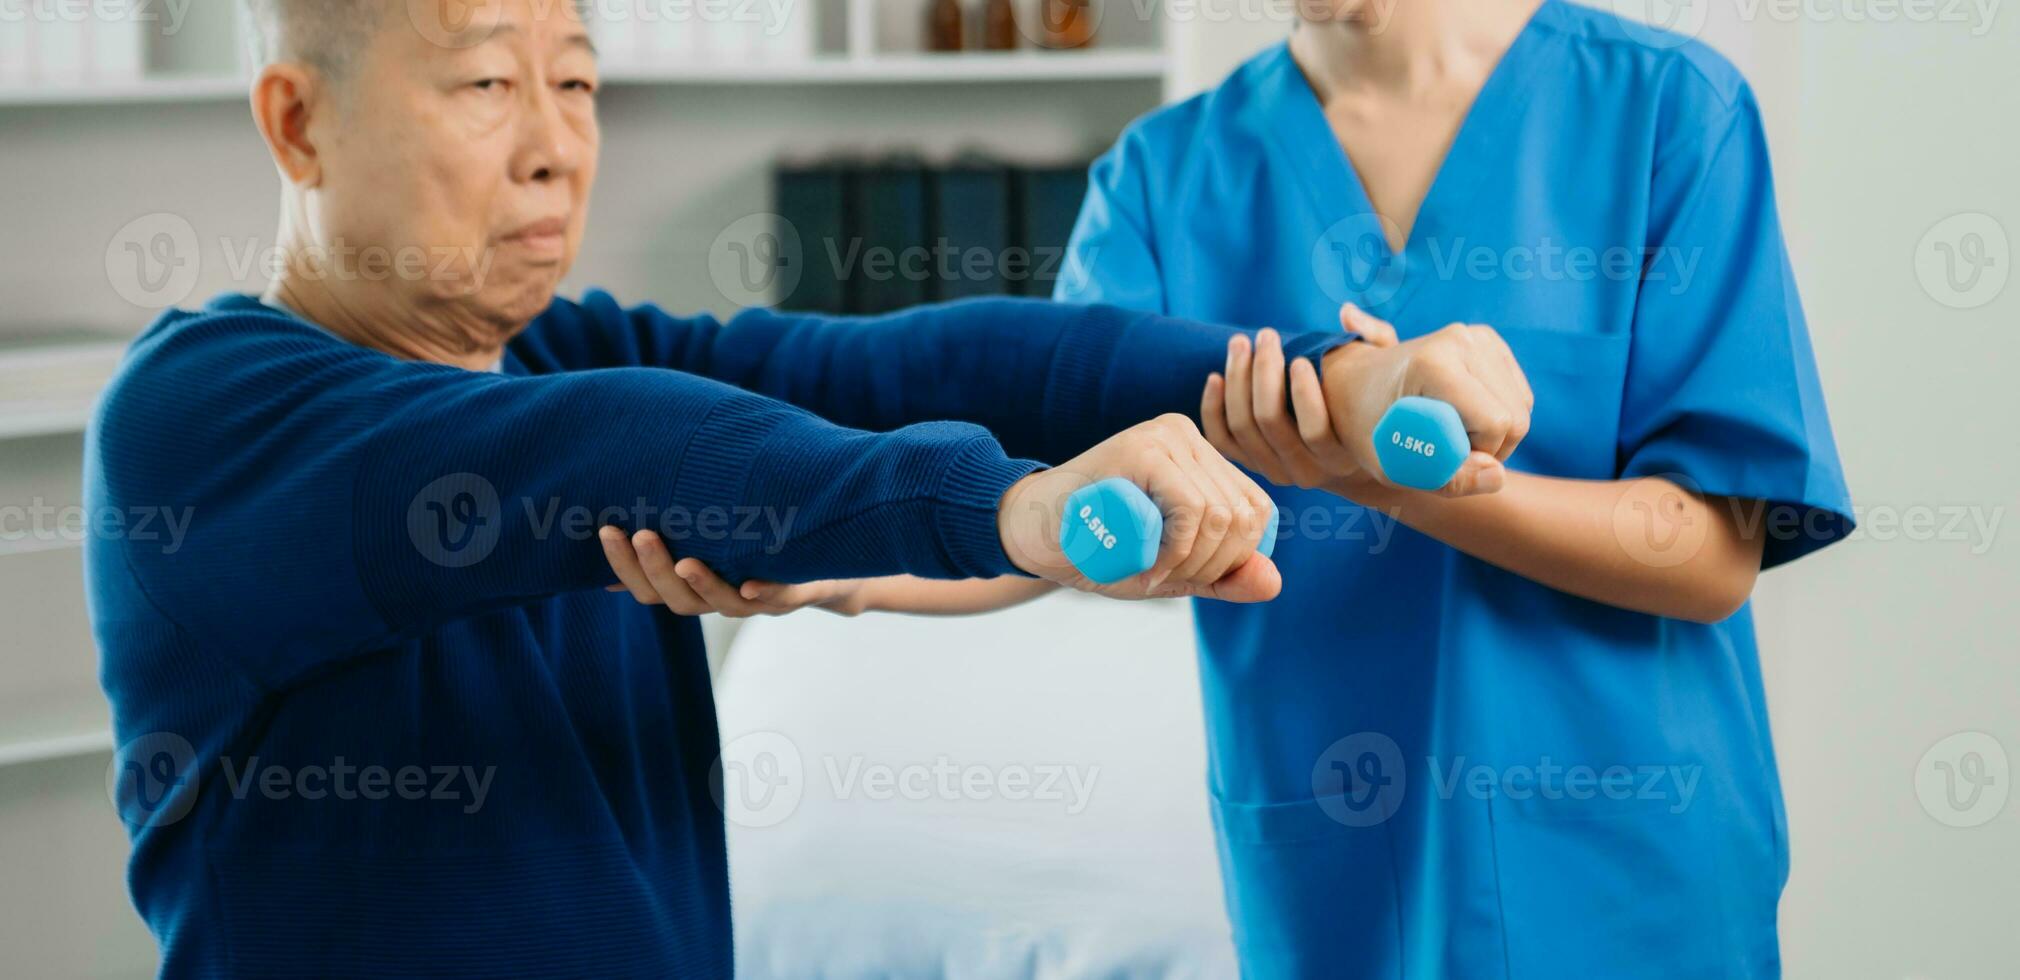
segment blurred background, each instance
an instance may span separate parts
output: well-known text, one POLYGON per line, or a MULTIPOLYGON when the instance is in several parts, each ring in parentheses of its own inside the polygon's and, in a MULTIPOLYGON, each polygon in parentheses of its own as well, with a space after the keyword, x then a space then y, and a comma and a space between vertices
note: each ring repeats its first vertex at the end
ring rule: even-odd
MULTIPOLYGON (((1789 977, 1990 980, 2020 976, 2020 804, 2009 793, 2020 730, 2020 547, 2008 512, 2020 499, 2012 419, 2019 409, 2020 286, 2008 283, 2020 217, 2020 16, 1993 0, 1616 0, 1611 8, 1702 37, 1748 74, 1768 115, 1781 211, 1862 528, 1853 540, 1763 578, 1755 599, 1794 852, 1781 921, 1789 977)), ((1006 960, 1045 976, 1232 976, 1203 790, 1203 745, 1187 609, 1056 597, 978 621, 802 616, 711 628, 724 736, 740 966, 748 975, 991 975, 1006 960)), ((857 313, 983 291, 1046 295, 1092 159, 1137 115, 1205 88, 1289 29, 1290 5, 1266 0, 1087 0, 1044 11, 1059 0, 737 0, 753 19, 671 24, 608 0, 596 26, 605 53, 604 166, 588 243, 568 289, 605 286, 625 300, 722 313, 759 302, 857 313), (876 256, 944 240, 997 258, 977 273, 875 276, 876 256), (814 250, 839 240, 866 248, 820 261, 814 250), (794 272, 774 259, 796 247, 808 256, 794 272)), ((165 307, 262 287, 276 220, 276 178, 246 109, 232 5, 220 0, 0 0, 0 955, 17 977, 149 976, 154 946, 124 895, 125 834, 105 796, 111 738, 81 595, 79 469, 87 414, 123 343, 165 307)))

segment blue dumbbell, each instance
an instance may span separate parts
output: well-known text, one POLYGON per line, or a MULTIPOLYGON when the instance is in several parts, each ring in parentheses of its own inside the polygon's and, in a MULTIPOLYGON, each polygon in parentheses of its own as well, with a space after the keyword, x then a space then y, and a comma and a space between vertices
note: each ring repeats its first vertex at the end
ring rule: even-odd
POLYGON ((1409 396, 1400 399, 1387 411, 1374 430, 1373 440, 1377 458, 1387 479, 1398 486, 1429 491, 1441 489, 1458 473, 1470 451, 1470 440, 1458 412, 1448 403, 1427 397, 1409 396))
MULTIPOLYGON (((1162 535, 1163 517, 1155 504, 1141 488, 1123 478, 1110 478, 1082 488, 1070 496, 1062 519, 1059 544, 1066 557, 1091 581, 1105 586, 1148 571, 1156 562, 1162 535)), ((1258 550, 1264 557, 1272 556, 1277 537, 1278 516, 1274 504, 1258 550)))

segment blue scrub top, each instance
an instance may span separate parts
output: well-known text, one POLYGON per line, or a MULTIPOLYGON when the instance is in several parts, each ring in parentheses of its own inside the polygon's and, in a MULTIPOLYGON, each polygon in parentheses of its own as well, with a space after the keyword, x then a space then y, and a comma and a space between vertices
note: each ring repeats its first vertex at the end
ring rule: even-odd
MULTIPOLYGON (((1285 594, 1270 605, 1197 605, 1213 806, 1230 915, 1245 972, 1254 976, 1522 978, 1753 977, 1779 974, 1775 906, 1787 874, 1787 837, 1749 609, 1713 626, 1655 617, 1580 599, 1496 568, 1331 495, 1278 487, 1285 594)), ((1058 297, 1245 325, 1326 330, 1349 299, 1395 324, 1406 338, 1458 321, 1493 324, 1507 338, 1537 392, 1533 431, 1510 462, 1517 470, 1586 480, 1663 476, 1706 493, 1765 500, 1766 566, 1793 559, 1850 532, 1850 507, 1780 229, 1758 108, 1742 77, 1707 47, 1553 0, 1546 2, 1479 94, 1400 254, 1391 254, 1369 201, 1286 46, 1264 51, 1215 90, 1141 118, 1096 165, 1058 297)), ((1622 541, 1654 562, 1680 557, 1662 541, 1622 541)))

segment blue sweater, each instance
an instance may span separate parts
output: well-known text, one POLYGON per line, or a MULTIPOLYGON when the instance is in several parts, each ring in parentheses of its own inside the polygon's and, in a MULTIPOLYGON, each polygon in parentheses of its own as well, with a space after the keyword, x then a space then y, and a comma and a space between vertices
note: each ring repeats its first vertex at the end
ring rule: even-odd
MULTIPOLYGON (((163 976, 730 976, 730 913, 722 816, 714 799, 717 726, 696 622, 601 590, 612 581, 594 533, 602 523, 661 529, 675 552, 703 559, 727 577, 793 581, 903 573, 950 578, 1012 574, 996 533, 996 502, 1015 479, 1163 411, 1195 412, 1202 379, 1222 362, 1228 329, 1115 310, 989 299, 858 321, 752 311, 729 321, 682 319, 592 293, 580 304, 560 301, 511 343, 498 375, 396 360, 238 295, 161 318, 138 340, 103 401, 87 447, 87 505, 119 528, 92 536, 86 559, 91 612, 121 749, 117 800, 132 833, 131 895, 163 947, 163 976), (145 532, 187 518, 180 537, 145 532)), ((1327 332, 1292 339, 1292 355, 1318 355, 1347 338, 1327 332)))

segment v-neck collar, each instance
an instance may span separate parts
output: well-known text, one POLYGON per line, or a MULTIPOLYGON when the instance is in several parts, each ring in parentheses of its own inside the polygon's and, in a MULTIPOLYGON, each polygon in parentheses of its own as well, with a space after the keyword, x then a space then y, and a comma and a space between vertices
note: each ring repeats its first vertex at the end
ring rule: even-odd
MULTIPOLYGON (((1394 321, 1426 275, 1410 273, 1410 263, 1426 261, 1421 254, 1424 241, 1458 231, 1485 179, 1513 149, 1508 137, 1528 102, 1528 79, 1547 64, 1554 36, 1546 21, 1554 23, 1558 0, 1543 0, 1487 77, 1463 119, 1422 201, 1400 253, 1392 248, 1360 174, 1334 134, 1317 95, 1290 52, 1287 40, 1277 45, 1264 68, 1260 89, 1266 116, 1277 123, 1267 126, 1315 208, 1334 225, 1325 238, 1343 238, 1359 261, 1372 267, 1361 278, 1370 285, 1356 301, 1375 315, 1394 321)), ((1322 249, 1343 243, 1321 242, 1322 249)))

